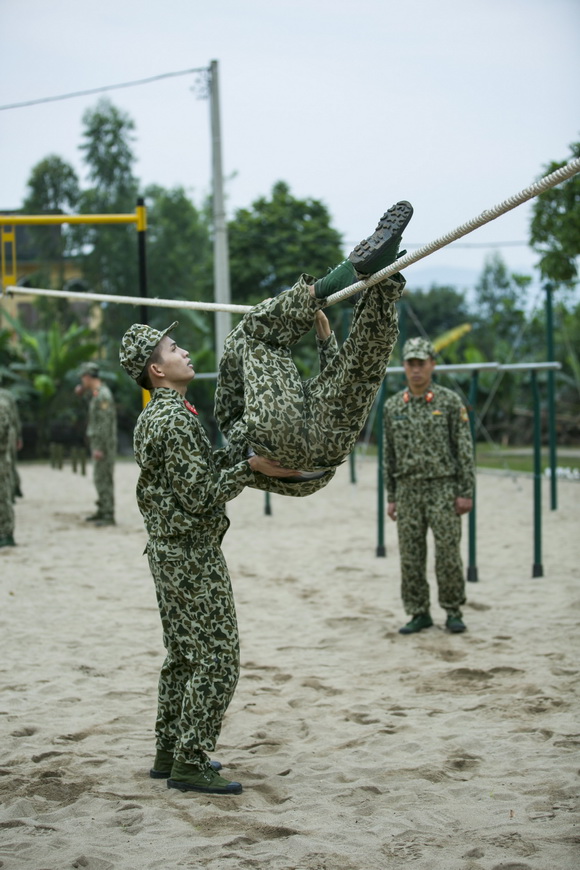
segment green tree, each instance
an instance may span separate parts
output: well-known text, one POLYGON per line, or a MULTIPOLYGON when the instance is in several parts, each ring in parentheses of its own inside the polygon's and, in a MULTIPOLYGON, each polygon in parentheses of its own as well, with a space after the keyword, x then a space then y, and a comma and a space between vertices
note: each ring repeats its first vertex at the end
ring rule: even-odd
POLYGON ((328 209, 321 201, 314 199, 298 199, 292 196, 289 186, 280 180, 272 188, 271 198, 262 197, 254 201, 250 209, 239 209, 229 224, 229 239, 232 297, 236 303, 254 304, 293 285, 301 271, 318 277, 323 275, 344 257, 341 248, 341 235, 332 227, 328 209))
MULTIPOLYGON (((94 109, 90 109, 83 115, 83 142, 80 147, 92 186, 80 194, 80 212, 90 214, 134 213, 138 192, 138 183, 133 173, 136 158, 132 148, 134 123, 127 114, 118 109, 108 99, 101 99, 94 109)), ((134 225, 100 225, 82 225, 77 228, 76 237, 83 250, 83 274, 92 291, 115 295, 138 295, 137 233, 134 225)), ((120 338, 130 322, 125 306, 114 305, 102 306, 103 345, 111 359, 116 355, 120 338)))
MULTIPOLYGON (((188 197, 181 186, 169 191, 155 184, 146 189, 145 194, 148 215, 147 256, 148 282, 152 295, 195 301, 213 301, 213 256, 209 225, 205 212, 198 210, 188 197)), ((152 309, 151 318, 155 317, 152 309)))
POLYGON ((433 339, 438 335, 448 331, 470 319, 467 303, 464 294, 451 286, 442 286, 434 284, 427 290, 414 290, 410 293, 405 294, 404 299, 427 334, 433 339))
POLYGON ((499 254, 494 254, 486 259, 484 268, 475 289, 475 307, 472 317, 474 324, 474 334, 485 359, 507 362, 517 350, 526 321, 525 305, 527 301, 526 289, 531 281, 531 277, 509 272, 505 263, 499 254))
MULTIPOLYGON (((529 342, 529 317, 526 311, 528 300, 527 289, 531 281, 531 277, 509 272, 501 256, 496 254, 487 258, 481 275, 476 287, 474 310, 472 314, 473 331, 466 338, 466 362, 495 361, 502 363, 521 362, 537 358, 529 342)), ((513 414, 516 405, 521 404, 524 388, 522 380, 512 375, 484 373, 480 379, 480 408, 485 408, 484 425, 493 438, 507 444, 516 438, 518 422, 513 414)), ((530 401, 527 393, 522 401, 530 401)))
MULTIPOLYGON (((28 192, 23 204, 23 212, 28 215, 46 215, 74 213, 78 204, 80 192, 78 177, 73 167, 56 155, 49 155, 34 166, 27 184, 28 192)), ((26 278, 26 286, 61 289, 65 283, 66 259, 73 253, 72 231, 66 225, 32 226, 24 228, 28 244, 28 255, 41 262, 41 266, 26 278)), ((38 298, 35 303, 41 328, 47 328, 56 319, 65 330, 75 317, 68 301, 44 298, 38 298)))
MULTIPOLYGON (((23 204, 24 213, 30 215, 34 214, 51 215, 73 213, 77 207, 80 193, 78 177, 73 167, 57 155, 49 155, 34 166, 27 183, 28 192, 23 204)), ((70 252, 70 236, 65 227, 67 226, 31 227, 30 232, 39 253, 43 259, 63 261, 64 257, 70 252)))
MULTIPOLYGON (((417 335, 426 335, 433 341, 440 336, 470 320, 470 314, 464 294, 453 287, 433 284, 428 290, 424 291, 420 289, 405 293, 399 307, 400 328, 402 340, 417 335)), ((456 362, 461 359, 460 352, 464 342, 454 343, 445 348, 445 361, 456 362)), ((402 349, 401 340, 397 351, 399 355, 402 349)))
MULTIPOLYGON (((578 264, 577 260, 580 255, 580 173, 570 179, 538 196, 533 202, 533 215, 530 228, 530 242, 535 251, 541 255, 539 266, 543 277, 560 284, 571 284, 578 278, 578 264)), ((567 161, 552 162, 545 168, 547 173, 553 172, 565 165, 567 161)), ((580 157, 580 142, 570 145, 571 155, 568 160, 580 157)))
POLYGON ((38 456, 46 456, 53 427, 72 423, 74 416, 72 396, 72 384, 76 378, 76 370, 80 364, 94 356, 98 346, 92 341, 92 333, 87 327, 72 325, 63 333, 59 324, 54 322, 48 330, 26 330, 17 319, 4 312, 4 316, 11 324, 18 335, 22 362, 11 362, 10 371, 23 382, 28 384, 30 399, 26 404, 25 417, 37 423, 37 440, 36 451, 38 456))

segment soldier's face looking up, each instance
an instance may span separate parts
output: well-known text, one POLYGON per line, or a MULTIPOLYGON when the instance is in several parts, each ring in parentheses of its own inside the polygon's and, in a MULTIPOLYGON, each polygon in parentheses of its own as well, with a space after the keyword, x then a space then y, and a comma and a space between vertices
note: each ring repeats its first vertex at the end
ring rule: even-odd
POLYGON ((427 359, 422 359, 414 358, 404 361, 404 366, 407 382, 409 387, 413 393, 419 395, 424 393, 429 387, 431 383, 432 374, 435 367, 435 360, 430 357, 427 359))
POLYGON ((160 343, 159 349, 160 355, 159 361, 151 366, 152 373, 157 373, 162 372, 164 376, 164 385, 177 387, 188 384, 193 378, 195 374, 189 355, 188 351, 178 346, 174 340, 168 336, 164 336, 160 343))

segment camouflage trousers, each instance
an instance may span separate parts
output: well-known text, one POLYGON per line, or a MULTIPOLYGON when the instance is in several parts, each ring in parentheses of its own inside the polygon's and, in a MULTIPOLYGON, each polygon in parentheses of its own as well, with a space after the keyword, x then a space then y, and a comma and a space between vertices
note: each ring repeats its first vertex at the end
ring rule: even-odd
POLYGON ((427 538, 428 527, 432 530, 435 548, 435 568, 439 603, 442 608, 453 614, 461 615, 460 607, 465 603, 465 584, 460 550, 461 530, 461 519, 455 512, 455 485, 453 479, 439 479, 426 481, 397 481, 396 499, 397 511, 397 525, 401 567, 401 590, 405 612, 412 616, 429 612, 430 602, 429 586, 426 578, 427 538))
POLYGON ((17 466, 17 452, 16 439, 14 439, 10 446, 11 464, 12 492, 13 501, 15 501, 17 496, 22 494, 21 483, 20 477, 17 466))
POLYGON ((157 719, 155 728, 157 748, 173 751, 175 759, 182 762, 195 761, 199 751, 213 752, 220 732, 223 718, 234 693, 239 675, 239 640, 234 600, 228 571, 218 538, 204 542, 184 543, 175 548, 174 558, 158 558, 150 542, 148 549, 149 566, 154 580, 161 619, 166 656, 159 678, 157 719))
POLYGON ((14 535, 13 483, 12 466, 9 458, 7 454, 5 457, 0 457, 0 539, 14 535))
POLYGON ((389 279, 363 291, 354 310, 350 332, 342 346, 317 376, 307 380, 302 379, 292 358, 291 349, 303 335, 312 329, 316 311, 324 307, 324 300, 312 299, 308 289, 315 279, 303 274, 294 287, 254 307, 226 339, 221 362, 215 401, 215 417, 222 431, 228 438, 233 430, 238 437, 241 429, 247 442, 256 453, 278 461, 286 467, 310 471, 340 465, 353 449, 372 407, 398 334, 396 302, 405 286, 403 278, 389 279))
POLYGON ((97 513, 102 517, 108 519, 114 519, 115 512, 114 499, 114 457, 107 454, 100 460, 93 460, 93 480, 97 494, 97 513))

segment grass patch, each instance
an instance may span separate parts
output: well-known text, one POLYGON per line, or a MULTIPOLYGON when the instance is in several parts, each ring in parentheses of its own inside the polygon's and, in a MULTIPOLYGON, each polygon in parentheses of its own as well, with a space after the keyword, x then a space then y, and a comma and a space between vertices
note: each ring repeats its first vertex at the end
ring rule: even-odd
MULTIPOLYGON (((491 448, 487 445, 478 444, 476 448, 476 463, 478 467, 509 470, 519 472, 534 473, 534 461, 533 448, 491 448)), ((580 469, 580 451, 576 451, 578 455, 570 456, 566 450, 563 455, 557 451, 556 456, 557 467, 580 469)), ((541 469, 543 473, 550 465, 548 447, 542 446, 541 469)))

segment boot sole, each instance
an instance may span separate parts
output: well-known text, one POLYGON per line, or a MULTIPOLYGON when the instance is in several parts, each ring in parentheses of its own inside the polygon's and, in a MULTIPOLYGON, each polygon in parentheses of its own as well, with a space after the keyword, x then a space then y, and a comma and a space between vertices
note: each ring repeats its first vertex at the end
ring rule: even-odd
POLYGON ((194 785, 184 782, 168 779, 167 782, 167 787, 176 789, 185 792, 190 791, 203 793, 227 795, 236 795, 242 793, 243 789, 241 784, 236 782, 230 782, 227 787, 206 787, 194 785))
MULTIPOLYGON (((413 213, 413 206, 407 201, 400 201, 387 210, 380 220, 373 234, 368 238, 360 242, 353 250, 348 258, 358 272, 362 274, 370 274, 378 269, 375 264, 383 258, 387 247, 392 245, 393 251, 393 258, 390 262, 394 262, 403 231, 411 220, 413 213)), ((381 268, 386 266, 382 263, 381 268)))

